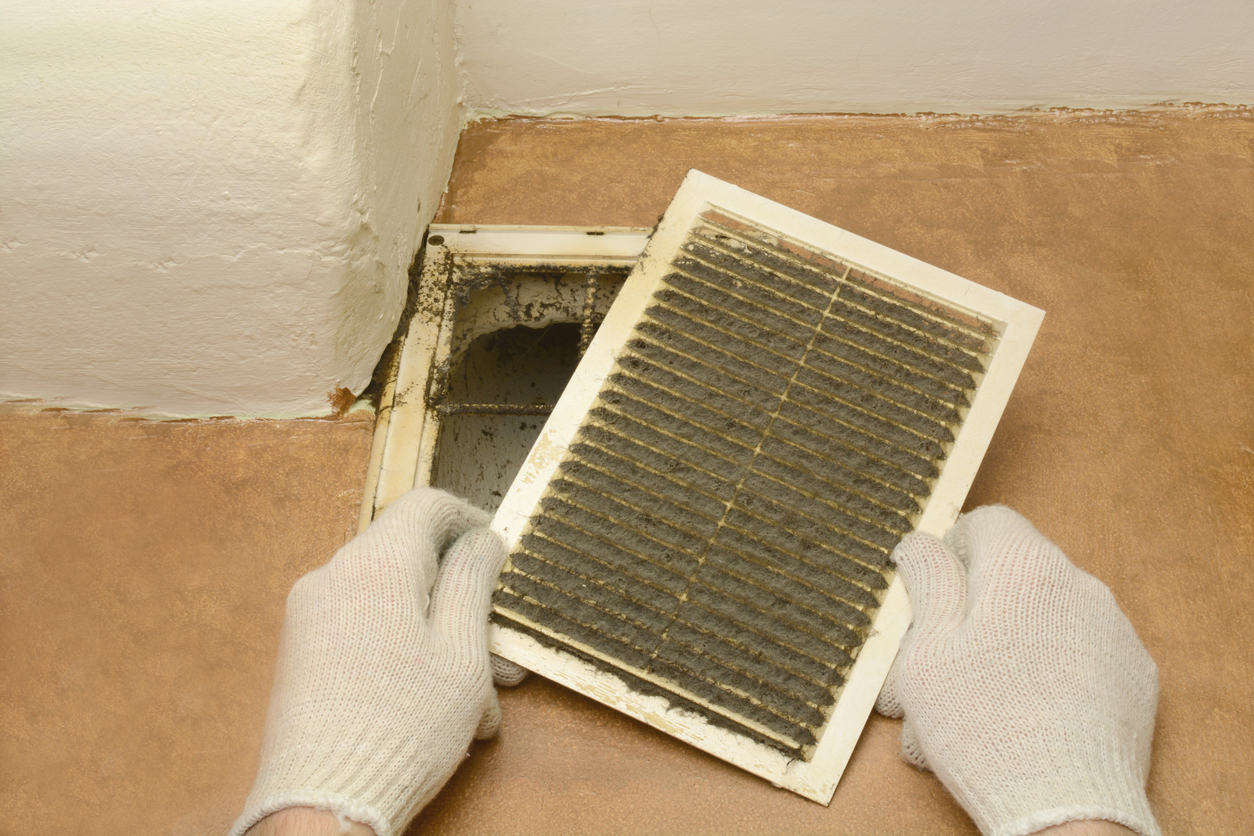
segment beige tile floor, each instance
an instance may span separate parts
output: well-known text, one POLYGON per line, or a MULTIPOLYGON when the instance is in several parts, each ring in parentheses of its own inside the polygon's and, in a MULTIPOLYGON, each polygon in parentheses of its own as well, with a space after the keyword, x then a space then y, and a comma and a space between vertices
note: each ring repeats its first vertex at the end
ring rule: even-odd
MULTIPOLYGON (((1254 338, 1254 117, 1248 110, 1149 114, 1050 114, 1014 119, 814 117, 761 120, 510 120, 473 125, 464 133, 440 221, 466 223, 652 225, 692 166, 1047 309, 1045 323, 968 503, 1006 502, 1029 516, 1082 566, 1108 582, 1160 666, 1163 690, 1149 791, 1167 833, 1245 833, 1254 815, 1254 338)), ((0 833, 221 833, 235 816, 252 779, 285 593, 298 575, 325 561, 354 528, 372 430, 369 420, 145 422, 119 414, 47 413, 25 404, 0 413, 0 833)), ((872 719, 830 808, 803 801, 542 680, 503 693, 504 731, 474 754, 410 832, 438 834, 553 834, 970 833, 974 827, 932 778, 897 759, 895 721, 872 719)))

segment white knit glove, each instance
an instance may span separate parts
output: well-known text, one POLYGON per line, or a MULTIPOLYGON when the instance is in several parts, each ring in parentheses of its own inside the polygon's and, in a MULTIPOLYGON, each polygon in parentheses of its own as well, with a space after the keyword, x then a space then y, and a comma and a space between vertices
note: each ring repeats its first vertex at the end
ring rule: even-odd
POLYGON ((904 718, 901 736, 902 756, 910 763, 932 770, 987 835, 1017 836, 1069 821, 1095 819, 1117 822, 1147 836, 1160 834, 1145 794, 1158 692, 1157 668, 1105 584, 1077 568, 1024 518, 1006 507, 987 507, 963 516, 942 541, 922 533, 908 535, 893 554, 914 607, 914 618, 876 707, 883 714, 904 718))
POLYGON ((258 773, 244 811, 230 832, 237 836, 267 815, 290 806, 322 808, 371 827, 380 836, 400 832, 421 807, 436 795, 466 756, 472 736, 491 737, 500 721, 487 648, 487 627, 491 593, 506 556, 499 537, 486 529, 488 515, 441 491, 427 489, 410 492, 384 511, 374 524, 339 551, 329 563, 298 580, 289 595, 258 773))

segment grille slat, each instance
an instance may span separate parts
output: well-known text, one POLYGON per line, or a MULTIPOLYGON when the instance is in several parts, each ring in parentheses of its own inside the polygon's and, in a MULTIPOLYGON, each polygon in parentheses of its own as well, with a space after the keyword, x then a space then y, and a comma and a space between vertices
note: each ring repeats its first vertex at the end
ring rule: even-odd
POLYGON ((597 408, 588 413, 597 423, 589 422, 589 427, 593 427, 607 437, 614 439, 616 432, 624 444, 633 443, 646 446, 665 455, 674 456, 676 461, 681 461, 693 470, 711 474, 718 478, 729 479, 739 472, 734 462, 709 453, 691 441, 669 432, 663 432, 633 419, 629 416, 606 409, 597 408))
MULTIPOLYGON (((696 384, 703 388, 712 388, 736 399, 743 401, 751 407, 773 413, 780 403, 779 394, 768 389, 758 389, 751 380, 745 380, 707 365, 699 363, 692 363, 691 359, 658 345, 639 339, 633 347, 635 351, 621 360, 620 373, 632 375, 646 380, 660 371, 662 379, 667 379, 668 370, 673 377, 696 384)), ((765 380, 768 376, 764 373, 759 376, 765 380)), ((750 372, 751 378, 759 375, 750 372)))
POLYGON ((626 417, 638 424, 655 424, 662 422, 675 428, 689 443, 698 445, 707 455, 697 463, 707 461, 710 456, 717 456, 739 467, 748 461, 753 455, 754 447, 722 435, 718 431, 710 429, 697 422, 649 405, 640 399, 618 392, 602 392, 602 400, 607 406, 597 408, 594 412, 599 418, 613 416, 626 417))
POLYGON ((583 441, 572 446, 572 454, 583 458, 605 456, 616 461, 631 462, 654 473, 660 474, 686 489, 697 491, 716 499, 729 498, 734 490, 734 486, 721 479, 715 474, 699 468, 688 462, 680 462, 661 450, 622 436, 614 437, 598 425, 588 424, 585 429, 583 441))
POLYGON ((899 364, 920 375, 933 378, 959 390, 973 389, 975 381, 969 372, 953 364, 940 360, 914 348, 886 339, 871 331, 832 318, 824 320, 820 327, 825 334, 855 345, 869 353, 899 364))
POLYGON ((740 251, 724 242, 695 236, 682 247, 684 251, 728 272, 741 275, 752 283, 767 287, 775 293, 786 296, 820 311, 825 310, 832 295, 838 287, 838 282, 831 277, 815 273, 801 275, 791 266, 778 261, 772 263, 765 259, 748 257, 750 253, 740 251))
MULTIPOLYGON (((647 533, 626 525, 622 521, 591 512, 586 508, 553 497, 542 500, 542 507, 547 519, 553 519, 579 530, 595 540, 605 540, 622 544, 623 548, 637 554, 649 555, 651 561, 664 566, 674 565, 679 572, 690 573, 700 564, 692 551, 677 547, 658 537, 653 532, 647 533)), ((543 529, 537 528, 542 534, 550 534, 551 526, 546 525, 543 529)))
MULTIPOLYGON (((843 273, 843 280, 861 290, 841 289, 852 298, 865 297, 868 301, 863 304, 883 315, 939 337, 955 345, 983 354, 991 354, 990 340, 994 335, 992 329, 972 317, 907 298, 898 287, 889 290, 859 269, 851 269, 843 273)), ((694 233, 725 248, 737 244, 754 262, 801 281, 811 281, 815 287, 831 293, 835 290, 831 274, 822 272, 822 268, 844 270, 844 265, 821 256, 817 259, 804 247, 789 248, 772 239, 774 235, 763 235, 761 230, 715 213, 702 217, 702 228, 694 229, 694 233)))
POLYGON ((927 496, 929 486, 924 480, 914 476, 890 462, 865 453, 853 446, 859 439, 844 432, 840 437, 824 436, 801 425, 787 420, 779 420, 773 427, 774 435, 763 443, 762 452, 786 462, 794 461, 791 448, 798 448, 820 458, 859 472, 890 488, 915 497, 927 496))
MULTIPOLYGON (((880 316, 893 319, 901 325, 932 337, 939 345, 950 344, 976 356, 986 354, 988 348, 985 337, 963 331, 955 327, 949 327, 942 323, 918 313, 905 304, 895 304, 871 293, 852 288, 846 292, 845 297, 848 301, 859 305, 880 316)), ((978 370, 974 364, 967 367, 978 370)))
POLYGON ((699 555, 704 549, 704 541, 699 530, 695 531, 677 523, 606 494, 590 490, 583 486, 563 479, 554 479, 551 483, 551 498, 544 500, 550 502, 566 501, 573 506, 576 499, 580 507, 589 510, 594 510, 603 530, 606 522, 610 522, 612 527, 621 527, 634 531, 667 547, 693 555, 699 555))
MULTIPOLYGON (((746 321, 768 332, 783 334, 798 342, 808 343, 812 334, 811 316, 815 322, 821 319, 822 311, 803 310, 799 313, 766 306, 748 306, 745 302, 753 303, 741 295, 722 288, 714 283, 701 281, 694 277, 680 272, 671 272, 665 279, 670 288, 702 301, 718 319, 741 317, 746 321)), ((719 324, 716 318, 711 324, 719 324)))
MULTIPOLYGON (((832 696, 822 685, 791 673, 788 669, 755 653, 738 646, 728 638, 718 634, 712 625, 704 630, 693 627, 689 621, 698 610, 690 607, 686 612, 688 619, 678 617, 672 622, 667 634, 668 643, 685 645, 710 661, 734 673, 739 681, 731 683, 751 693, 770 686, 782 698, 773 701, 770 708, 791 719, 818 724, 823 720, 818 706, 826 706, 833 700, 832 696)), ((710 677, 713 684, 725 681, 725 677, 710 677)))
POLYGON ((725 330, 730 334, 741 337, 751 342, 762 344, 782 354, 796 352, 799 356, 805 353, 807 341, 795 339, 785 332, 773 330, 746 319, 737 318, 717 309, 697 298, 689 296, 669 288, 662 288, 654 298, 669 307, 718 330, 725 330))
POLYGON ((770 416, 741 410, 739 414, 730 414, 712 409, 703 404, 698 404, 678 393, 666 390, 638 378, 621 375, 612 381, 613 389, 602 393, 602 399, 612 403, 621 403, 620 392, 636 400, 648 404, 700 427, 751 448, 756 445, 770 416))
MULTIPOLYGON (((730 613, 709 604, 690 601, 676 615, 685 622, 716 636, 722 636, 738 647, 755 649, 767 660, 823 689, 830 688, 835 668, 775 637, 770 631, 744 623, 741 619, 752 615, 751 611, 733 609, 730 613)), ((810 694, 806 699, 821 708, 831 703, 831 691, 821 690, 810 694)), ((831 650, 825 647, 817 651, 826 654, 831 650)))
POLYGON ((812 351, 807 357, 807 367, 832 378, 877 394, 915 412, 921 413, 943 423, 955 423, 961 419, 957 407, 970 406, 960 392, 947 399, 928 394, 916 388, 910 387, 881 374, 820 351, 812 351))
POLYGON ((814 500, 838 505, 864 517, 873 517, 881 520, 883 525, 904 533, 911 528, 907 514, 917 510, 917 505, 912 508, 902 509, 900 503, 895 507, 875 502, 873 498, 857 491, 855 486, 846 486, 844 480, 832 479, 829 467, 828 481, 821 481, 805 469, 780 462, 761 454, 755 461, 755 471, 762 476, 784 484, 814 500))
MULTIPOLYGON (((802 370, 792 391, 790 401, 782 406, 778 417, 805 432, 818 434, 857 451, 888 466, 923 479, 933 478, 939 472, 938 461, 945 455, 941 441, 911 431, 820 390, 825 379, 802 370)), ((850 393, 842 389, 840 394, 851 397, 850 393)))
POLYGON ((696 225, 647 304, 561 461, 506 570, 495 602, 499 614, 560 645, 564 636, 603 667, 674 694, 684 706, 705 705, 712 722, 732 725, 797 757, 806 758, 867 635, 892 571, 888 556, 902 535, 910 530, 939 475, 995 338, 969 315, 941 310, 854 267, 709 212, 696 225))
POLYGON ((724 389, 715 389, 690 377, 686 377, 660 366, 649 364, 647 377, 642 377, 639 368, 634 372, 620 371, 608 377, 610 384, 629 390, 632 384, 650 389, 660 390, 673 394, 679 394, 689 402, 696 402, 711 410, 735 417, 739 420, 757 428, 765 428, 773 418, 777 401, 770 401, 770 409, 736 397, 724 389))
POLYGON ((760 266, 825 296, 831 296, 840 285, 838 278, 811 265, 804 264, 794 256, 781 249, 763 246, 761 242, 749 240, 740 236, 732 229, 707 220, 707 229, 695 230, 707 245, 717 248, 732 255, 745 258, 760 266))
POLYGON ((821 609, 813 609, 804 601, 771 591, 715 564, 707 564, 702 566, 696 577, 697 581, 692 588, 706 587, 723 593, 751 609, 757 603, 761 603, 761 609, 774 615, 795 631, 810 633, 830 645, 842 649, 856 647, 861 637, 858 631, 840 620, 838 613, 827 607, 827 601, 820 601, 821 609))
POLYGON ((660 642, 660 636, 639 629, 623 618, 610 616, 602 611, 566 596, 561 595, 531 581, 524 576, 516 581, 521 585, 534 587, 543 598, 537 599, 515 589, 513 577, 509 585, 499 590, 496 596, 498 604, 507 603, 519 613, 539 623, 548 625, 637 667, 645 668, 660 642))
POLYGON ((820 543, 807 540, 771 522, 751 514, 737 506, 729 512, 726 525, 719 531, 723 542, 768 564, 782 561, 789 557, 811 565, 829 567, 868 590, 882 589, 886 585, 874 567, 882 567, 887 561, 887 555, 863 543, 847 538, 820 543))
POLYGON ((610 451, 596 449, 583 445, 571 460, 562 464, 561 469, 578 477, 588 471, 596 470, 598 479, 628 478, 633 483, 658 496, 674 495, 677 489, 681 491, 684 505, 709 518, 718 519, 725 505, 715 496, 692 490, 690 486, 667 475, 650 469, 610 451), (589 458, 598 462, 597 466, 588 464, 589 458))
POLYGON ((726 547, 721 544, 711 549, 706 558, 707 565, 738 577, 771 594, 793 599, 811 609, 828 614, 831 619, 855 629, 865 626, 868 620, 865 614, 846 604, 835 595, 827 593, 819 588, 795 579, 786 569, 796 570, 799 561, 780 561, 779 565, 767 565, 748 559, 730 543, 726 547))
POLYGON ((520 554, 515 562, 515 571, 511 577, 510 587, 520 593, 550 605, 555 605, 564 610, 576 602, 584 612, 595 610, 610 618, 620 619, 646 634, 662 636, 673 620, 675 609, 656 609, 617 592, 607 585, 592 582, 582 576, 572 573, 527 554, 520 554))
MULTIPOLYGON (((846 291, 845 301, 834 303, 828 315, 877 332, 899 343, 923 342, 933 357, 974 372, 984 371, 977 356, 985 351, 984 339, 919 314, 901 300, 895 303, 867 292, 846 291)), ((790 279, 791 283, 772 282, 771 290, 822 309, 828 296, 835 290, 835 284, 810 271, 799 272, 794 264, 769 254, 764 250, 745 245, 745 253, 739 253, 718 241, 705 244, 691 242, 684 247, 685 251, 700 256, 704 261, 722 266, 730 272, 744 277, 764 279, 771 275, 764 268, 779 276, 790 279), (814 290, 813 285, 824 286, 827 294, 814 290), (814 284, 805 286, 803 276, 814 284)))
POLYGON ((722 299, 724 307, 736 309, 745 301, 763 310, 792 320, 808 330, 824 316, 831 297, 817 296, 810 300, 799 300, 787 292, 789 288, 780 286, 775 277, 752 264, 727 258, 722 265, 710 264, 698 259, 680 257, 673 262, 678 274, 671 282, 676 286, 690 291, 693 295, 707 299, 722 299), (696 290, 690 282, 679 280, 678 275, 700 281, 705 287, 696 290), (748 281, 735 281, 736 275, 748 281), (729 286, 729 274, 732 279, 729 286))
MULTIPOLYGON (((709 537, 725 510, 725 504, 695 492, 657 491, 637 478, 628 483, 616 473, 607 472, 603 467, 572 457, 561 465, 562 472, 569 480, 605 496, 611 496, 617 501, 637 509, 670 516, 673 526, 688 532, 697 537, 709 537)), ((636 471, 655 481, 655 487, 664 487, 662 480, 655 480, 645 471, 636 471)))
POLYGON ((742 601, 732 596, 728 590, 712 588, 702 583, 692 585, 689 600, 767 638, 780 646, 787 647, 808 660, 805 664, 829 669, 827 680, 830 685, 834 681, 833 675, 853 660, 840 652, 842 645, 813 629, 813 624, 804 626, 788 622, 786 614, 758 608, 755 602, 742 601))
POLYGON ((687 587, 687 579, 681 575, 672 573, 659 579, 656 566, 652 564, 642 567, 638 558, 627 554, 627 562, 599 550, 591 554, 588 550, 577 551, 559 543, 529 535, 521 542, 518 554, 527 554, 534 558, 538 555, 547 563, 565 568, 587 579, 619 590, 640 600, 649 601, 667 596, 675 599, 687 587))
POLYGON ((595 559, 627 577, 636 579, 676 596, 681 595, 688 584, 687 569, 695 569, 695 560, 691 566, 686 566, 680 561, 663 563, 641 557, 638 553, 622 548, 617 544, 594 536, 580 528, 567 524, 561 518, 554 516, 547 527, 551 536, 544 537, 533 534, 526 535, 520 542, 523 549, 546 555, 555 560, 562 560, 566 554, 581 555, 595 555, 595 559))
POLYGON ((771 467, 783 468, 805 481, 811 492, 822 492, 829 483, 835 496, 843 488, 868 502, 909 517, 921 508, 909 492, 891 487, 887 482, 873 479, 862 469, 877 463, 873 458, 861 455, 849 448, 838 448, 849 456, 848 462, 843 457, 825 458, 796 445, 769 438, 761 447, 758 465, 765 473, 771 467))
POLYGON ((794 368, 805 354, 805 346, 799 343, 793 343, 769 345, 751 340, 741 335, 719 330, 682 311, 659 305, 648 309, 646 318, 640 322, 638 329, 659 339, 690 339, 719 347, 735 356, 750 358, 761 366, 779 371, 794 368))
POLYGON ((767 501, 785 505, 793 511, 817 522, 829 520, 832 527, 839 531, 845 531, 861 540, 877 544, 891 549, 903 533, 909 530, 908 521, 890 514, 878 514, 869 518, 853 513, 841 504, 824 502, 795 490, 788 484, 762 475, 755 470, 747 477, 743 487, 744 491, 761 496, 767 501))
POLYGON ((857 606, 874 607, 876 602, 871 586, 859 577, 861 570, 854 565, 826 554, 830 561, 825 565, 817 563, 814 555, 800 555, 786 548, 787 544, 766 542, 746 530, 729 522, 710 554, 717 554, 720 558, 712 563, 737 574, 769 591, 795 596, 797 600, 828 614, 834 619, 858 628, 870 622, 857 606))
MULTIPOLYGON (((961 371, 982 372, 983 368, 976 356, 936 340, 929 334, 902 326, 855 305, 833 300, 825 315, 828 322, 847 332, 850 340, 880 355, 898 360, 954 385, 965 388, 969 379, 961 375, 961 371)), ((774 286, 767 292, 755 292, 751 284, 732 294, 809 325, 816 313, 821 315, 828 300, 824 298, 806 300, 810 303, 796 301, 785 289, 774 286)), ((734 272, 745 277, 768 276, 750 265, 740 264, 734 272)), ((702 271, 701 279, 710 282, 717 280, 711 271, 702 271)), ((681 259, 677 265, 693 273, 692 263, 681 259)))
MULTIPOLYGON (((637 326, 640 332, 647 335, 650 341, 677 353, 692 357, 698 357, 719 367, 730 358, 735 365, 752 367, 748 374, 755 377, 765 371, 773 375, 782 375, 785 381, 794 373, 799 360, 761 349, 746 341, 719 339, 714 329, 707 329, 703 339, 674 331, 674 325, 686 326, 695 330, 696 323, 689 320, 679 323, 674 323, 675 316, 670 327, 648 320, 643 321, 637 326)), ((741 374, 742 379, 753 379, 741 374)))
MULTIPOLYGON (((855 342, 836 335, 820 334, 814 343, 816 350, 864 368, 871 372, 896 381, 901 385, 909 386, 946 403, 961 405, 964 397, 962 388, 922 373, 892 359, 866 350, 855 342)), ((824 362, 822 356, 815 361, 824 362)))
MULTIPOLYGON (((716 371, 720 378, 731 377, 740 388, 749 388, 772 395, 781 395, 786 388, 788 379, 771 370, 739 358, 723 350, 701 344, 691 340, 673 340, 671 346, 644 337, 631 340, 628 347, 640 356, 648 358, 664 365, 688 368, 704 376, 716 371)), ((767 401, 764 407, 774 409, 775 403, 767 401)))
POLYGON ((954 438, 949 427, 911 410, 902 408, 890 400, 867 390, 815 371, 807 366, 799 371, 796 378, 797 385, 813 391, 797 393, 798 399, 806 397, 813 402, 816 397, 827 410, 839 410, 840 417, 850 424, 906 450, 919 449, 937 456, 942 451, 938 445, 952 442, 954 438), (936 445, 925 445, 929 438, 936 445))
POLYGON ((807 725, 772 711, 752 696, 752 691, 757 689, 757 683, 741 677, 682 645, 668 644, 662 646, 650 666, 651 671, 675 682, 678 687, 685 689, 716 706, 726 709, 734 716, 739 715, 767 730, 788 750, 814 743, 815 737, 807 725))
POLYGON ((873 332, 899 346, 916 346, 918 355, 971 372, 982 373, 983 367, 975 355, 959 349, 934 338, 930 335, 904 326, 876 315, 869 310, 850 304, 837 303, 833 305, 832 316, 864 331, 873 332))

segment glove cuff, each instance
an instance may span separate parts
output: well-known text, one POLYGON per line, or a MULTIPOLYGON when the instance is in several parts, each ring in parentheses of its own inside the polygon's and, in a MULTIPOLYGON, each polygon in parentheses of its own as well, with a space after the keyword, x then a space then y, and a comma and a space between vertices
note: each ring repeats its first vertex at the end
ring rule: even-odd
POLYGON ((347 818, 370 827, 379 836, 392 836, 393 831, 390 822, 376 808, 340 794, 317 791, 291 791, 271 795, 248 804, 229 832, 228 836, 242 836, 250 828, 266 817, 281 810, 294 807, 308 807, 332 812, 341 818, 347 818))
MULTIPOLYGON (((1105 820, 1126 826, 1142 836, 1161 836, 1145 792, 1149 754, 1137 744, 1147 742, 1150 734, 1144 730, 1131 734, 1090 724, 1083 735, 1076 735, 1064 722, 1055 727, 1047 723, 1020 737, 1018 751, 1003 753, 1001 768, 994 772, 983 771, 967 774, 938 774, 987 836, 1024 836, 1048 827, 1072 821, 1105 820)), ((985 749, 998 743, 995 735, 985 728, 983 738, 975 739, 985 749)))
POLYGON ((1131 809, 1103 806, 1082 806, 1060 807, 1042 810, 990 831, 990 836, 1027 836, 1043 829, 1075 821, 1098 820, 1108 821, 1122 825, 1143 836, 1161 836, 1161 832, 1153 816, 1146 798, 1142 795, 1138 803, 1133 804, 1131 809))

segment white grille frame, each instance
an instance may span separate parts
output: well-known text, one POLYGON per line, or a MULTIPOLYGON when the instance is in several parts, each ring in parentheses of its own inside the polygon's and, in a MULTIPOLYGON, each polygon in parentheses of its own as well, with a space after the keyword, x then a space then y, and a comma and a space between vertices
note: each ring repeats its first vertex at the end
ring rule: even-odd
MULTIPOLYGON (((954 309, 993 324, 1001 337, 932 493, 918 518, 917 530, 942 535, 956 519, 1043 318, 1042 310, 694 170, 690 172, 619 294, 498 511, 492 525, 513 552, 586 413, 591 409, 623 346, 648 305, 698 216, 711 210, 772 231, 954 309)), ((809 761, 799 760, 669 704, 667 698, 639 693, 613 674, 507 626, 493 624, 490 637, 493 652, 813 801, 828 805, 911 619, 910 606, 901 582, 894 578, 809 761)))

